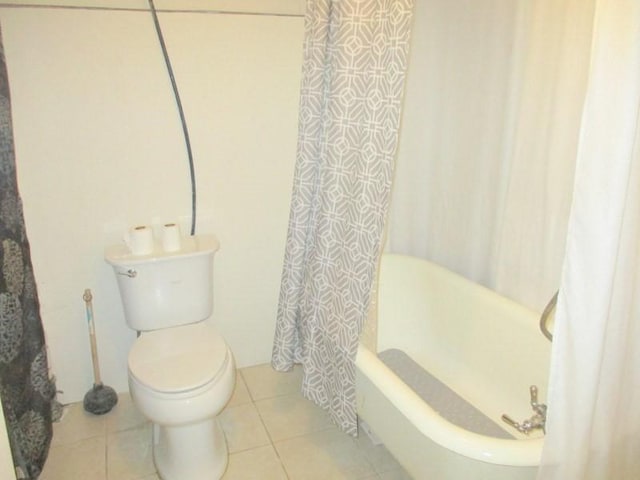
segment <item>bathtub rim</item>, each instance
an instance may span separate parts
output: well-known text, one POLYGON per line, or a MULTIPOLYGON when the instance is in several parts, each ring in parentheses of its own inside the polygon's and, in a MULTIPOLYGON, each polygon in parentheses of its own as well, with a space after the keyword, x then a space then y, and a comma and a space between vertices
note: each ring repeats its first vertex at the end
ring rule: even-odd
POLYGON ((360 342, 355 361, 356 368, 387 397, 390 402, 424 435, 442 447, 464 456, 487 463, 511 466, 539 467, 544 438, 510 440, 491 437, 468 431, 449 422, 437 413, 372 352, 360 342))

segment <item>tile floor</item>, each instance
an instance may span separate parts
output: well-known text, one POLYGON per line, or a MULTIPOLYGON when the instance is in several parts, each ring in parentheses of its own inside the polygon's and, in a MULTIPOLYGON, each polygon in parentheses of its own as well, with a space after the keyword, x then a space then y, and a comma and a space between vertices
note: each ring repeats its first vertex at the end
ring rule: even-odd
MULTIPOLYGON (((363 432, 357 440, 342 433, 331 423, 323 411, 302 397, 300 393, 301 372, 299 368, 289 373, 274 372, 268 364, 239 370, 236 389, 230 403, 220 416, 230 452, 229 465, 223 480, 411 480, 409 476, 383 446, 375 446, 363 432)), ((152 461, 150 425, 136 410, 127 394, 122 394, 115 408, 106 415, 96 416, 86 413, 80 403, 67 406, 62 420, 54 425, 54 433, 49 456, 40 480, 159 480, 152 461)))

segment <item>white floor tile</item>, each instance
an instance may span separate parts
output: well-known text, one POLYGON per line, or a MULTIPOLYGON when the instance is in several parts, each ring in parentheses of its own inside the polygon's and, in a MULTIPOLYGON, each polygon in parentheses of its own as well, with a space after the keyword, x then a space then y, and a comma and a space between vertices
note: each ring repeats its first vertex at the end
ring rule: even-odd
POLYGON ((276 453, 272 445, 264 446, 230 455, 228 468, 222 480, 287 480, 288 478, 276 453))
POLYGON ((284 396, 267 399, 255 402, 256 406, 270 437, 273 442, 333 427, 328 415, 324 410, 298 394, 284 396))
MULTIPOLYGON (((229 466, 222 480, 412 480, 383 446, 374 446, 365 435, 355 439, 339 431, 331 422, 326 412, 301 396, 300 389, 302 372, 299 366, 291 373, 274 372, 269 364, 239 370, 234 395, 220 417, 230 451, 229 466)), ((151 424, 139 414, 128 394, 120 394, 118 403, 111 412, 99 417, 85 412, 81 402, 67 407, 61 422, 54 424, 54 434, 48 460, 39 480, 160 480, 153 465, 151 439, 151 424)))
POLYGON ((261 446, 270 445, 270 440, 256 408, 252 403, 231 407, 227 407, 222 413, 219 418, 220 423, 224 431, 228 447, 230 453, 233 453, 261 446))
POLYGON ((241 369, 241 373, 245 381, 252 398, 255 401, 299 392, 302 378, 302 367, 298 365, 294 366, 293 370, 289 372, 277 372, 268 364, 255 366, 241 369))
POLYGON ((118 402, 110 412, 104 415, 107 428, 107 433, 112 433, 122 431, 141 426, 149 422, 137 409, 128 393, 118 394, 118 402))
POLYGON ((143 426, 109 435, 107 442, 107 480, 136 480, 142 477, 155 473, 152 455, 151 426, 150 423, 143 426))
POLYGON ((242 376, 240 371, 238 371, 236 377, 236 383, 235 388, 233 394, 226 407, 227 408, 246 404, 252 402, 252 400, 244 380, 242 376))
POLYGON ((106 480, 105 447, 105 436, 99 436, 88 439, 82 440, 76 443, 57 446, 50 449, 47 460, 39 480, 66 480, 81 479, 106 480))
POLYGON ((78 443, 76 442, 99 436, 104 437, 106 430, 106 419, 104 414, 99 416, 86 412, 81 401, 64 407, 64 412, 60 421, 53 424, 53 436, 51 444, 53 446, 78 443))
POLYGON ((330 429, 279 442, 275 442, 274 445, 282 461, 290 480, 348 480, 365 479, 376 475, 375 471, 357 445, 353 438, 335 429, 330 429))

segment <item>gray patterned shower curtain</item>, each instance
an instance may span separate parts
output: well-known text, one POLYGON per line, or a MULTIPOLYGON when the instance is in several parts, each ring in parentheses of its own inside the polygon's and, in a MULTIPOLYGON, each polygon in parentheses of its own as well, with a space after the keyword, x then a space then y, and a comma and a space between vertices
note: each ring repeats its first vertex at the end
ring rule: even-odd
POLYGON ((272 360, 274 369, 286 372, 297 362, 303 365, 303 395, 327 410, 335 423, 350 434, 357 434, 355 399, 355 360, 359 337, 367 314, 389 201, 409 46, 413 0, 308 0, 305 21, 305 36, 297 158, 272 360))
POLYGON ((17 479, 36 479, 40 474, 47 455, 52 435, 51 406, 56 393, 53 381, 49 378, 44 336, 39 311, 39 305, 20 199, 17 184, 8 79, 3 45, 0 31, 0 264, 1 268, 0 283, 0 392, 17 479))

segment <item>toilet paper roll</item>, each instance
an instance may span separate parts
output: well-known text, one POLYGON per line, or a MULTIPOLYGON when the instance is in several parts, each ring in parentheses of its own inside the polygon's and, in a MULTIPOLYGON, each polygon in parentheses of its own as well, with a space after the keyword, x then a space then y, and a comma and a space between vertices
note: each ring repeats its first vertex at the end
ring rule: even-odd
POLYGON ((125 242, 133 255, 147 255, 152 253, 154 249, 153 231, 151 227, 143 225, 141 226, 137 226, 130 229, 125 236, 125 242))
POLYGON ((169 223, 162 226, 162 247, 165 252, 172 252, 180 250, 181 246, 181 235, 180 230, 178 225, 174 223, 169 223))

